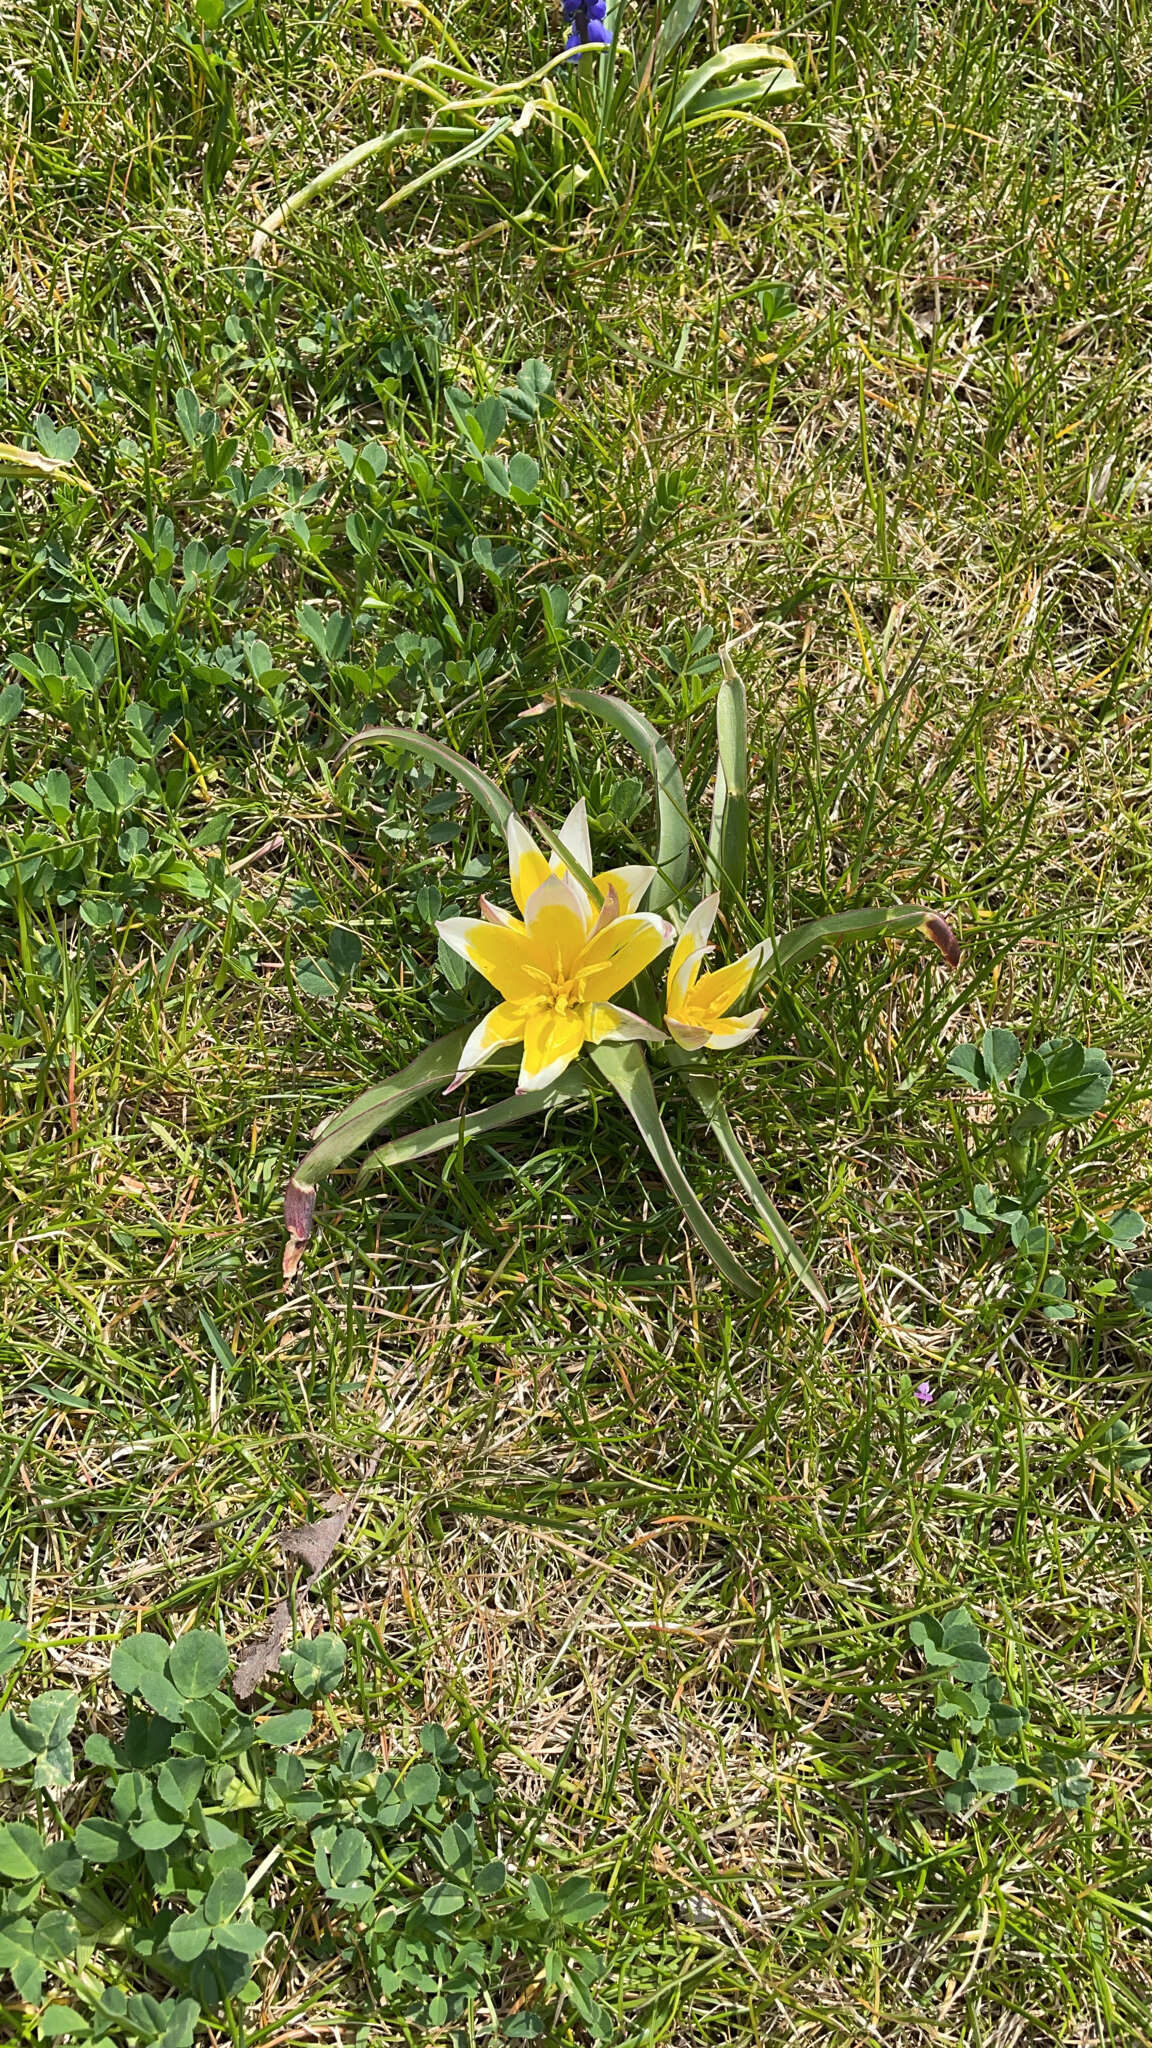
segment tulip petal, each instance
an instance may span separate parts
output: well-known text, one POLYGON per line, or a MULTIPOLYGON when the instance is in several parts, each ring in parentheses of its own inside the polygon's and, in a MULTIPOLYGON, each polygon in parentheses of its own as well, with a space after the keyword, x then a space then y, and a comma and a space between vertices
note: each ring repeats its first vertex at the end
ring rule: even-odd
POLYGON ((531 835, 514 812, 508 819, 507 836, 511 889, 518 909, 524 914, 528 899, 549 874, 549 864, 545 855, 539 851, 531 835))
POLYGON ((588 901, 582 889, 569 876, 548 876, 533 893, 526 907, 526 924, 538 969, 543 978, 569 979, 575 972, 586 938, 590 920, 588 901))
POLYGON ((593 880, 602 897, 606 897, 610 888, 615 891, 621 916, 637 911, 656 873, 655 867, 638 865, 624 867, 593 876, 593 880))
POLYGON ((586 1004, 584 1017, 586 1039, 591 1044, 637 1040, 653 1043, 664 1041, 665 1034, 642 1016, 612 1003, 586 1004))
POLYGON ((532 1010, 527 1017, 524 1028, 524 1051, 517 1091, 523 1093, 545 1088, 555 1081, 582 1049, 585 1039, 584 1025, 579 1013, 571 1010, 561 1017, 552 1007, 532 1010))
POLYGON ((720 900, 719 892, 713 892, 694 907, 681 926, 681 937, 690 936, 695 947, 703 947, 708 941, 718 912, 720 900))
POLYGON ((588 940, 579 963, 584 999, 590 1002, 607 1001, 630 982, 664 950, 671 941, 674 929, 655 913, 633 913, 610 922, 588 940))
MULTIPOLYGON (((588 875, 592 874, 592 857, 586 803, 583 797, 572 809, 556 836, 561 846, 578 868, 588 875)), ((561 872, 561 864, 554 855, 549 865, 552 873, 561 872)))
POLYGON ((694 987, 702 964, 711 948, 706 945, 696 943, 694 936, 685 930, 678 938, 669 963, 667 983, 667 1008, 672 1014, 683 1015, 693 998, 694 987))
POLYGON ((691 1051, 699 1050, 711 1042, 708 1027, 691 1023, 670 1013, 666 1016, 665 1021, 669 1033, 676 1043, 686 1050, 691 1051))
POLYGON ((706 1041, 708 1048, 714 1050, 730 1050, 749 1040, 759 1027, 765 1014, 763 1008, 740 1016, 722 1018, 714 1021, 706 1041))
POLYGON ((609 885, 603 893, 603 903, 587 937, 592 938, 601 930, 619 917, 621 907, 614 886, 609 885))
POLYGON ((523 1001, 540 995, 545 978, 536 962, 536 948, 526 927, 516 922, 494 926, 477 919, 451 918, 439 921, 436 928, 441 939, 470 963, 493 985, 506 1000, 523 1001))
POLYGON ((456 1073, 445 1093, 450 1093, 460 1086, 483 1061, 499 1048, 520 1042, 524 1035, 526 1012, 524 1004, 502 1002, 481 1019, 468 1038, 461 1052, 456 1073))
POLYGON ((721 1015, 746 993, 751 978, 753 962, 748 955, 723 968, 704 975, 696 982, 692 995, 693 1008, 721 1015))

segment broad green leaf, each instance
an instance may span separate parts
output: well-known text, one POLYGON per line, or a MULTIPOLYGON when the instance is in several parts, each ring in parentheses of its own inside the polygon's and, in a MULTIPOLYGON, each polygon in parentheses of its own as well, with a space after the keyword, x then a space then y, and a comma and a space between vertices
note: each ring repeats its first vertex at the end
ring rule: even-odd
POLYGON ((215 1946, 243 1956, 249 1961, 254 1961, 262 1952, 268 1940, 268 1933, 256 1925, 250 1917, 242 1917, 222 1923, 213 1930, 215 1946))
POLYGON ((1073 1043, 1044 1050, 1045 1085, 1042 1100, 1050 1112, 1064 1121, 1080 1121, 1092 1116, 1103 1107, 1111 1088, 1113 1076, 1111 1066, 1101 1051, 1073 1043))
MULTIPOLYGON (((72 1753, 69 1738, 76 1721, 79 1705, 78 1695, 69 1691, 52 1691, 39 1696, 28 1708, 28 1722, 40 1746, 32 1783, 37 1787, 61 1789, 72 1783, 74 1774, 72 1753)), ((13 1723, 21 1733, 19 1717, 14 1714, 13 1723)))
POLYGON ((410 1064, 386 1081, 367 1090, 321 1127, 320 1134, 294 1176, 294 1186, 303 1191, 312 1190, 332 1171, 369 1139, 382 1125, 453 1078, 472 1026, 466 1025, 427 1046, 410 1064))
POLYGON ((198 1794, 204 1777, 205 1761, 202 1757, 176 1757, 168 1759, 160 1765, 156 1780, 156 1791, 160 1800, 176 1814, 187 1814, 198 1794))
POLYGON ((53 2003, 45 2008, 36 2025, 37 2038, 41 2040, 62 2038, 68 2036, 87 2036, 89 2032, 88 2022, 75 2008, 59 2003, 53 2003))
POLYGON ((114 1649, 110 1664, 110 1675, 114 1684, 123 1692, 140 1696, 154 1711, 168 1721, 178 1723, 182 1716, 184 1698, 172 1685, 166 1674, 169 1645, 155 1634, 142 1633, 125 1639, 114 1649))
POLYGON ((173 1645, 168 1656, 168 1674, 180 1694, 186 1699, 204 1698, 218 1689, 228 1669, 228 1653, 220 1636, 211 1630, 193 1629, 181 1636, 173 1645))
POLYGON ((746 1298, 757 1298, 763 1291, 759 1283, 739 1262, 705 1211, 687 1179, 678 1156, 662 1124, 648 1064, 638 1042, 619 1044, 604 1043, 592 1049, 591 1058, 634 1118, 643 1141, 698 1238, 724 1277, 746 1298))
POLYGON ((984 1032, 980 1050, 982 1062, 988 1081, 993 1087, 1006 1085, 1017 1068, 1020 1058, 1020 1045, 1016 1034, 1007 1029, 991 1028, 984 1032))
POLYGON ((282 1668, 289 1670, 295 1690, 305 1699, 333 1690, 342 1676, 347 1656, 346 1646, 342 1639, 329 1632, 323 1632, 314 1638, 300 1642, 282 1661, 282 1668))
POLYGON ((310 1733, 312 1722, 312 1712, 308 1709, 300 1709, 266 1717, 257 1724, 257 1739, 271 1746, 286 1747, 303 1739, 310 1733))
POLYGON ((115 1822, 99 1816, 94 1816, 80 1822, 75 1831, 74 1846, 86 1862, 102 1864, 124 1860, 131 1852, 132 1846, 126 1830, 115 1822))
POLYGON ((643 69, 644 83, 655 82, 666 68, 673 55, 693 26, 701 10, 704 0, 672 0, 651 47, 643 69))
POLYGON ((951 1048, 945 1067, 949 1077, 962 1082, 969 1087, 982 1090, 987 1086, 988 1078, 980 1052, 974 1044, 960 1043, 951 1048))
POLYGON ((745 688, 725 654, 721 656, 725 671, 716 700, 716 717, 718 753, 709 844, 709 875, 719 891, 726 906, 742 898, 746 875, 748 816, 747 793, 747 710, 745 688))
POLYGON ((42 450, 49 460, 69 464, 74 460, 80 445, 80 433, 73 427, 58 428, 47 413, 39 413, 34 422, 36 436, 42 450))
POLYGON ((1126 1281, 1127 1289, 1134 1305, 1144 1313, 1152 1315, 1152 1268, 1142 1268, 1128 1275, 1126 1281))
POLYGON ((441 1774, 433 1763, 420 1762, 413 1765, 404 1776, 400 1790, 412 1807, 426 1808, 438 1797, 441 1787, 441 1774))
POLYGON ((669 108, 664 132, 693 117, 703 96, 749 74, 759 74, 756 96, 778 101, 788 98, 800 89, 800 82, 787 53, 778 47, 754 43, 727 46, 690 73, 683 81, 669 108))
POLYGON ((256 1956, 260 1956, 270 1938, 249 1914, 243 1919, 226 1920, 213 1930, 213 1949, 218 1950, 230 1950, 234 1956, 244 1956, 247 1962, 256 1962, 256 1956))
POLYGON ((757 1213, 776 1252, 823 1310, 829 1311, 830 1303, 811 1265, 780 1215, 739 1142, 729 1120, 715 1080, 710 1076, 689 1074, 685 1078, 689 1092, 704 1111, 711 1131, 757 1213))
POLYGON ((35 1882, 40 1877, 43 1845, 39 1832, 28 1823, 15 1821, 0 1825, 0 1876, 11 1882, 23 1885, 35 1882))
POLYGON ((441 768, 484 809, 498 831, 504 835, 513 807, 498 786, 479 768, 448 746, 424 734, 400 727, 380 726, 365 729, 346 742, 332 760, 333 771, 353 753, 369 745, 393 746, 399 752, 415 754, 441 768))
POLYGON ((1018 1783, 1018 1774, 1012 1766, 991 1763, 974 1766, 969 1773, 970 1781, 981 1796, 997 1796, 1012 1791, 1018 1783))
POLYGON ((458 1911, 466 1902, 466 1894, 459 1888, 447 1882, 443 1881, 430 1886, 423 1894, 422 1903, 426 1912, 435 1917, 447 1917, 458 1911))
POLYGON ((588 1094, 587 1081, 574 1064, 549 1088, 507 1098, 484 1109, 435 1124, 405 1135, 373 1151, 366 1159, 360 1173, 361 1180, 372 1171, 397 1167, 465 1143, 472 1138, 579 1100, 588 1094))
POLYGON ((526 453, 520 452, 512 455, 508 463, 508 480, 517 502, 525 502, 535 493, 540 479, 540 469, 538 463, 526 453))
POLYGON ((952 967, 959 962, 959 949, 951 930, 939 914, 919 907, 893 906, 830 914, 803 924, 782 937, 765 939, 758 950, 761 957, 748 991, 749 998, 769 981, 782 979, 790 970, 819 954, 825 948, 845 940, 920 931, 933 942, 952 967))
POLYGON ((127 1824, 127 1830, 132 1841, 139 1849, 146 1851, 158 1851, 170 1847, 184 1833, 181 1822, 171 1822, 154 1815, 148 1815, 127 1824))
POLYGON ((238 1911, 245 1897, 246 1880, 242 1871, 229 1869, 219 1873, 213 1880, 200 1909, 206 1922, 212 1925, 217 1925, 230 1918, 238 1911))
MULTIPOLYGON (((588 689, 564 686, 560 692, 562 704, 586 711, 613 726, 634 748, 655 778, 658 809, 657 873, 649 893, 648 906, 661 911, 681 894, 687 878, 692 844, 684 782, 672 751, 647 718, 623 700, 588 689)), ((552 707, 546 704, 534 708, 530 716, 552 707)))
POLYGON ((36 1930, 27 1918, 14 1916, 0 1919, 0 1972, 7 1971, 18 1995, 30 2005, 38 2005, 42 1994, 45 1972, 36 1948, 36 1930))
POLYGON ((41 1746, 39 1735, 20 1718, 14 1719, 11 1710, 4 1710, 0 1715, 0 1771, 9 1771, 23 1768, 38 1754, 41 1746))
POLYGON ((341 1829, 328 1850, 329 1879, 332 1883, 343 1886, 353 1883, 367 1872, 372 1859, 372 1846, 366 1835, 354 1826, 341 1829))
POLYGON ((206 1951, 212 1939, 212 1931, 199 1913, 188 1913, 176 1919, 169 1928, 167 1939, 173 1955, 181 1962, 192 1962, 206 1951))

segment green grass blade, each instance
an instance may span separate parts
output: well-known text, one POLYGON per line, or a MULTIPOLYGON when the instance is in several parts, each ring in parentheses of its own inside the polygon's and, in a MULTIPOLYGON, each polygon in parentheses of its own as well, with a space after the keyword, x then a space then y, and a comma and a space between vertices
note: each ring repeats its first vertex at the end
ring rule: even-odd
POLYGON ((775 1251, 822 1309, 829 1311, 831 1305, 811 1265, 757 1175, 734 1131, 714 1080, 706 1075, 688 1074, 684 1076, 689 1092, 705 1113, 711 1132, 754 1208, 775 1251))
POLYGON ((664 910, 683 890, 689 868, 691 841, 684 781, 671 749, 647 718, 621 699, 590 690, 565 686, 560 693, 563 703, 585 711, 613 726, 635 749, 655 778, 658 812, 657 874, 649 892, 649 908, 664 910))
POLYGON ((450 1148, 473 1137, 578 1101, 589 1094, 588 1083, 578 1066, 573 1066, 549 1088, 509 1097, 475 1112, 453 1118, 402 1136, 373 1151, 364 1162, 359 1177, 360 1182, 373 1170, 401 1166, 450 1148))
POLYGON ((709 844, 709 869, 726 907, 742 897, 746 880, 748 829, 747 771, 747 708, 745 687, 725 654, 722 658, 724 674, 716 701, 718 755, 709 844))
POLYGON ((648 1064, 640 1044, 634 1042, 617 1045, 604 1043, 592 1050, 592 1060, 629 1111, 653 1159, 695 1233, 722 1275, 746 1298, 757 1298, 763 1292, 761 1285, 737 1259, 709 1217, 692 1188, 662 1122, 648 1064))
POLYGON ((447 745, 428 736, 403 727, 377 726, 365 729, 351 738, 333 758, 331 766, 335 769, 352 753, 367 745, 388 745, 428 760, 440 767, 480 804, 502 835, 505 831, 514 807, 500 789, 483 771, 447 745))
POLYGON ((960 958, 959 946, 949 926, 940 914, 920 907, 890 906, 833 914, 803 924, 779 939, 765 939, 760 949, 761 959, 749 987, 749 997, 771 981, 781 979, 789 970, 819 954, 824 948, 847 939, 874 937, 886 933, 896 935, 917 929, 932 941, 950 966, 957 966, 960 958))

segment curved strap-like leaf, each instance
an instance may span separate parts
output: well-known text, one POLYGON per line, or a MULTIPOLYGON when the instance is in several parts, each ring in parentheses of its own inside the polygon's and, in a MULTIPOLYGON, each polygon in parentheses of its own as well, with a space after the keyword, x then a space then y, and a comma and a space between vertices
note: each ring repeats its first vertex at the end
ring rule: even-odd
POLYGON ((769 1196, 735 1134, 715 1081, 711 1076, 689 1072, 684 1076, 688 1091, 704 1112, 710 1129, 762 1223, 774 1249, 821 1308, 828 1312, 831 1305, 811 1265, 769 1196))
POLYGON ((631 1114, 652 1157, 700 1242, 724 1277, 746 1298, 757 1299, 764 1289, 735 1256, 694 1193, 661 1120, 648 1064, 638 1042, 618 1044, 602 1043, 594 1048, 590 1057, 631 1114))
POLYGON ((745 688, 726 655, 722 655, 724 674, 716 700, 718 755, 709 843, 709 870, 726 908, 743 895, 746 876, 748 828, 747 770, 747 709, 745 688))
POLYGON ((683 80, 667 112, 666 131, 695 113, 702 97, 711 91, 726 88, 736 79, 748 73, 760 74, 748 82, 749 95, 781 101, 800 90, 800 81, 787 52, 778 47, 761 44, 738 44, 725 47, 694 70, 683 80))
POLYGON ((939 913, 921 907, 893 906, 832 914, 803 924, 780 938, 765 939, 757 950, 760 957, 748 988, 749 998, 771 980, 780 980, 791 969, 821 952, 824 948, 847 939, 873 937, 884 933, 898 934, 918 930, 933 943, 951 968, 959 965, 960 947, 949 925, 939 913))
POLYGON ((368 1089, 326 1123, 284 1192, 284 1217, 290 1240, 284 1256, 285 1277, 291 1277, 299 1263, 301 1250, 311 1233, 317 1188, 322 1180, 370 1138, 384 1123, 453 1078, 472 1026, 466 1025, 427 1046, 410 1064, 386 1081, 368 1089))
POLYGON ((333 770, 352 753, 367 745, 388 745, 434 763, 455 779, 458 784, 481 805, 499 832, 504 835, 513 809, 511 802, 487 775, 464 757, 443 743, 409 728, 384 725, 366 728, 348 740, 333 758, 331 765, 333 770))
MULTIPOLYGON (((562 703, 585 711, 613 726, 634 748, 655 778, 658 809, 657 873, 649 893, 648 903, 653 910, 664 910, 683 890, 689 868, 691 841, 684 781, 671 749, 646 716, 621 699, 592 690, 564 685, 559 692, 562 703)), ((552 706, 546 703, 523 715, 534 715, 552 706)))
POLYGON ((572 1066, 548 1088, 510 1097, 475 1112, 453 1118, 402 1136, 373 1151, 364 1162, 359 1175, 360 1183, 373 1170, 400 1166, 451 1148, 474 1137, 575 1102, 589 1094, 588 1083, 577 1066, 572 1066))

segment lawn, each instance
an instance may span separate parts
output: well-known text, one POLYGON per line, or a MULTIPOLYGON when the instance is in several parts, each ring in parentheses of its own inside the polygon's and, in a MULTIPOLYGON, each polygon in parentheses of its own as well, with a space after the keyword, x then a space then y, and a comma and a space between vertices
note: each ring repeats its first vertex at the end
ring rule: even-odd
MULTIPOLYGON (((1152 605, 1150 22, 1145 10, 787 0, 777 21, 713 0, 646 82, 656 9, 620 14, 613 104, 596 65, 545 69, 564 41, 559 12, 221 0, 0 0, 0 113, 7 171, 0 250, 0 438, 43 457, 46 474, 0 479, 0 1245, 3 1489, 0 1499, 0 2033, 16 2042, 283 2044, 439 2040, 1004 2048, 1152 2042, 1152 1709, 1146 1658, 1152 1330, 1138 1214, 1152 1203, 1148 642, 1152 605), (641 708, 679 752, 695 834, 707 833, 724 663, 748 689, 751 846, 730 952, 815 917, 901 901, 945 912, 962 945, 955 970, 917 934, 837 947, 774 983, 760 1034, 715 1063, 733 1121, 829 1296, 826 1312, 779 1263, 688 1100, 667 1121, 702 1203, 759 1283, 748 1300, 716 1273, 611 1092, 400 1169, 328 1180, 296 1278, 282 1280, 282 1190, 320 1121, 486 1004, 434 924, 509 894, 503 848, 481 808, 426 763, 385 746, 333 758, 365 724, 399 722, 448 741, 554 831, 583 796, 603 862, 643 859, 656 829, 648 768, 612 729, 555 699, 583 682, 641 708), (34 1847, 109 1813, 107 1785, 171 1768, 146 1746, 221 1678, 201 1635, 154 1668, 133 1641, 213 1631, 235 1667, 289 1597, 293 1650, 250 1705, 244 1783, 227 1764, 227 1679, 170 1841, 51 1870, 34 1847), (667 114, 692 68, 749 39, 780 39, 800 90, 687 127, 667 114), (251 255, 259 223, 344 151, 399 128, 401 138, 302 205, 251 255), (263 1931, 217 1997, 193 1956, 221 1924, 263 1931), (188 1847, 210 1785, 250 1832, 188 1847), (171 1900, 197 1923, 185 1966, 157 1948, 171 1900), (61 1734, 25 1717, 45 1691, 80 1697, 61 1734), (280 1533, 343 1512, 307 1554, 280 1533), (93 1884, 121 1917, 92 1932, 93 1884)), ((478 1077, 469 1108, 508 1090, 478 1077)))

